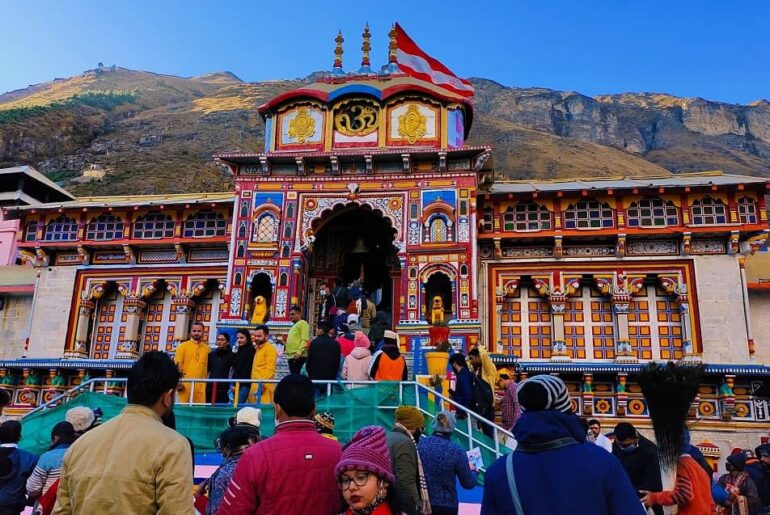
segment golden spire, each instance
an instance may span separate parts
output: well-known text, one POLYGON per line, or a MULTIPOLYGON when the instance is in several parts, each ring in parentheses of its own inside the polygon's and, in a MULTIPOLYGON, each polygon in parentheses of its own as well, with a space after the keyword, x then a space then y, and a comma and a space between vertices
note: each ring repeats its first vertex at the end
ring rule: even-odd
POLYGON ((363 41, 361 49, 362 49, 362 53, 361 66, 358 73, 373 73, 370 67, 370 53, 371 49, 370 38, 371 38, 369 26, 367 21, 362 36, 363 41))
POLYGON ((397 51, 398 47, 397 40, 397 33, 396 24, 394 24, 388 34, 389 38, 389 43, 388 47, 389 51, 388 58, 388 64, 383 69, 383 73, 387 74, 400 73, 401 71, 398 66, 397 57, 397 51))
POLYGON ((397 63, 397 43, 396 39, 397 33, 395 24, 394 24, 388 34, 389 38, 389 63, 397 63))
POLYGON ((342 72, 342 58, 343 50, 342 45, 344 41, 341 31, 339 31, 335 39, 336 45, 334 52, 335 56, 334 64, 333 68, 333 72, 342 72))

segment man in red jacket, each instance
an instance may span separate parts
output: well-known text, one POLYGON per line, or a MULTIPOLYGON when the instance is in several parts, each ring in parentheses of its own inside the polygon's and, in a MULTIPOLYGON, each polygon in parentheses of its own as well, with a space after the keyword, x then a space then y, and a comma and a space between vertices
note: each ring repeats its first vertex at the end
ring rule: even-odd
POLYGON ((313 513, 323 514, 340 512, 340 497, 334 470, 341 457, 340 444, 317 433, 313 419, 315 411, 314 388, 310 379, 300 374, 286 375, 278 384, 274 396, 275 412, 278 424, 274 435, 249 448, 240 460, 220 506, 219 515, 254 515, 264 514, 301 515, 313 513))

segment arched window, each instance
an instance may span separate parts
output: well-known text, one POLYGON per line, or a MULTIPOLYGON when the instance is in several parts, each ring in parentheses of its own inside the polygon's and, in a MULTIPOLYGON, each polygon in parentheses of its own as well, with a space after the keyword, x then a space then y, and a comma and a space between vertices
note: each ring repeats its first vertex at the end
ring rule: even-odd
POLYGON ((442 216, 437 216, 430 222, 429 229, 429 238, 431 243, 448 242, 448 228, 446 220, 442 216))
POLYGON ((708 225, 725 224, 727 221, 727 210, 725 204, 719 200, 708 197, 694 201, 691 208, 692 216, 692 223, 695 225, 708 225))
POLYGON ((234 276, 234 284, 237 285, 241 285, 242 279, 242 275, 240 272, 236 272, 234 276))
POLYGON ((564 225, 566 229, 593 229, 610 228, 614 227, 614 210, 606 203, 601 203, 595 200, 581 200, 575 204, 571 204, 564 212, 564 225))
POLYGON ((291 202, 287 204, 286 213, 286 218, 289 219, 293 218, 294 214, 294 204, 295 203, 291 202))
POLYGON ((248 201, 242 201, 241 203, 240 212, 240 216, 243 217, 247 217, 248 215, 249 209, 249 205, 248 201))
POLYGON ((211 211, 201 211, 189 216, 185 222, 183 236, 187 238, 195 238, 224 236, 226 232, 227 221, 222 214, 211 211))
POLYGON ((755 200, 747 197, 743 197, 738 200, 738 211, 740 224, 757 224, 757 209, 755 200))
POLYGON ((649 198, 636 201, 631 203, 627 211, 627 223, 629 227, 645 227, 649 228, 660 227, 675 226, 679 224, 679 216, 677 207, 670 201, 666 201, 660 198, 649 198))
POLYGON ((86 235, 86 240, 110 240, 122 238, 123 234, 124 223, 121 218, 110 214, 103 214, 93 218, 87 226, 86 235))
POLYGON ((547 230, 551 229, 551 214, 548 209, 533 202, 521 202, 512 207, 507 209, 503 216, 503 225, 505 231, 529 232, 534 231, 547 230))
POLYGON ((237 248, 237 250, 236 257, 241 258, 243 258, 245 255, 245 245, 242 243, 240 243, 237 248))
POLYGON ((288 282, 288 274, 285 273, 281 273, 279 279, 279 286, 287 286, 288 282))
POLYGON ((460 274, 463 278, 464 277, 468 275, 468 269, 467 265, 464 265, 464 264, 460 266, 460 274))
POLYGON ((489 231, 489 232, 493 231, 494 225, 493 210, 491 206, 483 208, 483 220, 482 227, 484 231, 489 231))
POLYGON ((247 226, 246 222, 241 222, 239 225, 238 234, 238 238, 245 238, 247 233, 247 226))
POLYGON ((133 237, 137 239, 149 239, 170 238, 174 236, 174 221, 171 216, 160 212, 151 212, 137 219, 134 224, 133 237))
POLYGON ((78 224, 75 220, 64 215, 60 215, 60 216, 52 220, 47 224, 44 237, 44 241, 71 241, 77 239, 78 224))
POLYGON ((291 238, 292 235, 293 225, 292 223, 285 223, 284 229, 284 233, 283 238, 287 239, 291 238))
POLYGON ((283 258, 289 258, 290 256, 291 250, 289 245, 285 245, 282 247, 281 256, 283 258))
POLYGON ((258 218, 257 222, 254 226, 252 240, 259 243, 272 243, 277 242, 278 236, 278 222, 275 216, 270 213, 265 213, 258 218))

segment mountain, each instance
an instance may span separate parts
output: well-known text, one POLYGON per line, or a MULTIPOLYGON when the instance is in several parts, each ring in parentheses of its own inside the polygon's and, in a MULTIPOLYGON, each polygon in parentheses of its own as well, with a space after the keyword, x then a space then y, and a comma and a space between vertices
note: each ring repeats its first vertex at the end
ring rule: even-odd
MULTIPOLYGON (((100 67, 73 78, 61 79, 0 95, 0 167, 30 163, 78 195, 158 193, 229 190, 233 185, 230 176, 211 159, 213 153, 225 151, 261 151, 264 139, 264 125, 255 108, 280 93, 303 84, 306 80, 282 80, 248 83, 227 72, 185 78, 114 67, 100 67), (94 165, 107 173, 102 181, 85 182, 81 171, 94 165)), ((469 144, 493 144, 498 178, 539 178, 661 175, 671 172, 714 170, 770 177, 770 102, 761 101, 745 106, 647 93, 594 96, 536 88, 510 88, 486 79, 472 79, 476 89, 476 114, 469 144)))

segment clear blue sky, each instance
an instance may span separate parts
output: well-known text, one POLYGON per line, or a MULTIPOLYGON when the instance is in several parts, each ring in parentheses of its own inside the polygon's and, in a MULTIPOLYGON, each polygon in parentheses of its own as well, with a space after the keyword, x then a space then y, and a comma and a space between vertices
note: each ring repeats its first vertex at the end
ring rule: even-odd
POLYGON ((367 19, 373 31, 372 63, 378 67, 386 62, 387 31, 391 23, 398 20, 420 46, 462 76, 486 77, 507 85, 571 90, 590 95, 631 91, 648 91, 742 103, 770 97, 770 0, 677 0, 549 0, 443 1, 377 2, 245 1, 54 0, 28 1, 0 0, 0 92, 79 73, 99 63, 188 77, 216 71, 230 71, 247 81, 302 77, 313 71, 331 68, 335 32, 341 28, 346 39, 345 69, 357 69, 360 59, 360 32, 367 19))

